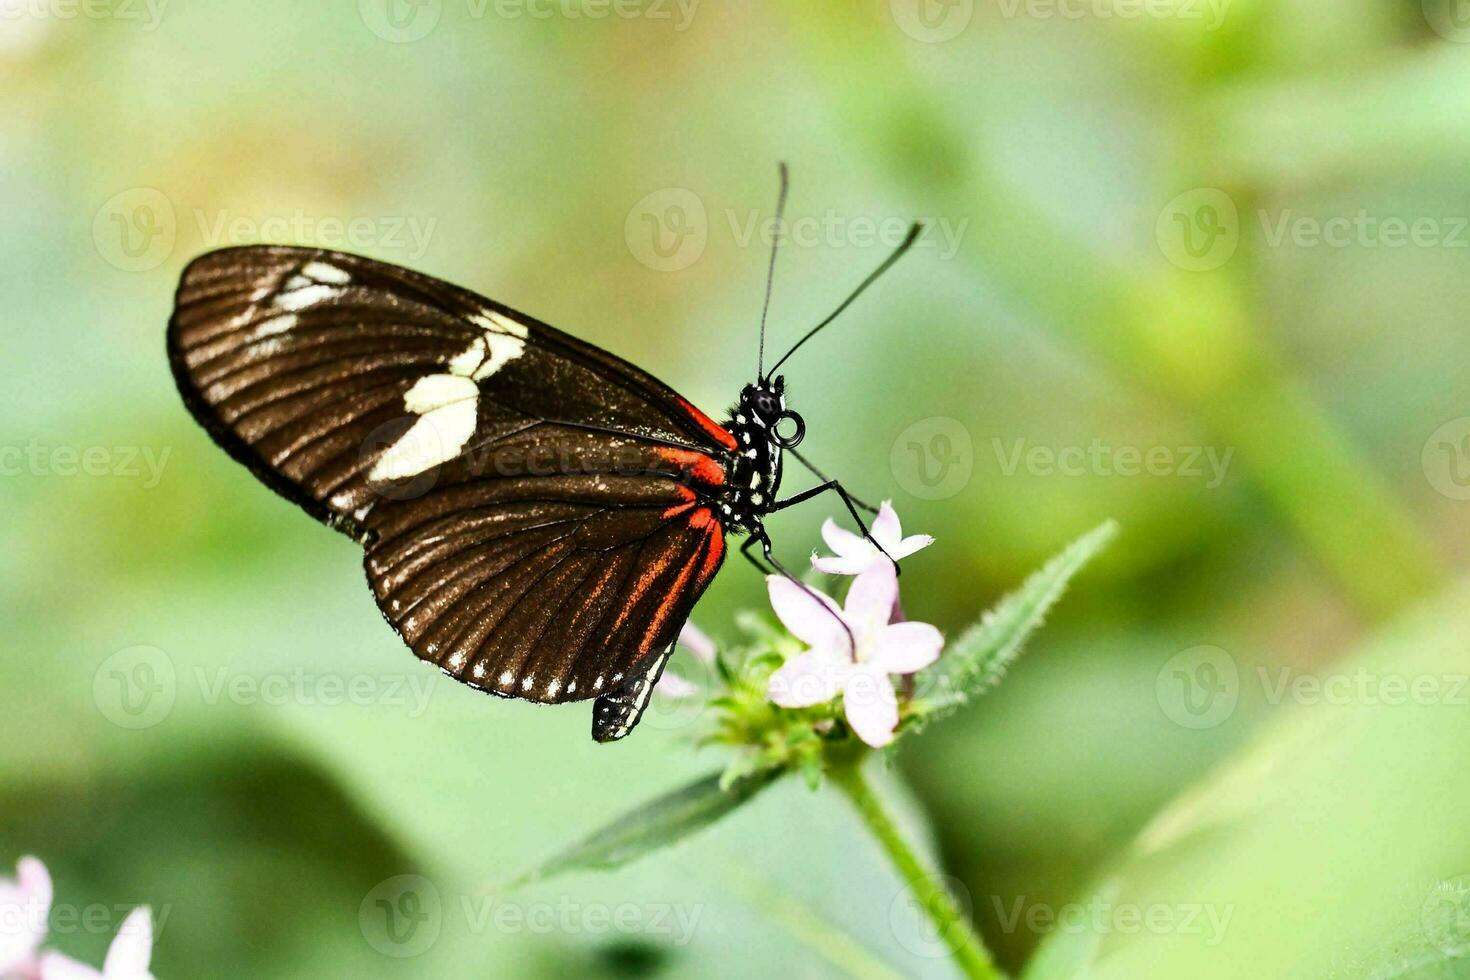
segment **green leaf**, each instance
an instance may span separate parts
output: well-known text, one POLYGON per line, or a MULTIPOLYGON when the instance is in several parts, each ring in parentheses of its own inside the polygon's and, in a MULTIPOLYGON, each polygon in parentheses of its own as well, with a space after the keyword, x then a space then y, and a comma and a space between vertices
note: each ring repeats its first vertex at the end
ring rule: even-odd
POLYGON ((708 826, 751 799, 783 774, 783 770, 769 769, 744 775, 721 788, 721 774, 715 773, 657 798, 621 816, 514 881, 513 888, 574 870, 613 870, 687 837, 708 826))
MULTIPOLYGON (((1102 888, 1076 899, 1077 908, 1103 910, 1079 929, 1051 929, 1024 976, 1028 980, 1131 980, 1140 976, 1220 980, 1238 977, 1326 977, 1335 980, 1445 980, 1470 976, 1470 837, 1463 832, 1470 803, 1470 711, 1466 710, 1465 636, 1470 635, 1470 583, 1464 583, 1384 630, 1348 657, 1325 660, 1315 687, 1303 687, 1271 715, 1242 750, 1172 802, 1107 869, 1102 888), (1140 910, 1157 917, 1155 929, 1122 928, 1140 910)), ((1260 676, 1242 669, 1238 694, 1255 699, 1260 676)))
POLYGON ((1028 579, 1019 590, 1009 595, 954 641, 935 667, 918 675, 918 689, 923 693, 913 702, 907 724, 916 728, 950 714, 997 684, 1017 657, 1029 635, 1041 625, 1048 611, 1060 599, 1071 579, 1114 538, 1118 526, 1110 520, 1074 542, 1028 579))

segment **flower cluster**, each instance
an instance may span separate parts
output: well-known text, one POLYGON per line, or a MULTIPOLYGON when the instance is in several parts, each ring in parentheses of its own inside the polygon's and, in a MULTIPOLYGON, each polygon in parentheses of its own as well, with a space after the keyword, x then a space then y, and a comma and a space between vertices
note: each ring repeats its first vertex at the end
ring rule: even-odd
POLYGON ((128 915, 111 943, 101 972, 55 951, 44 950, 53 895, 52 879, 44 864, 34 857, 24 857, 18 862, 16 879, 0 879, 0 977, 4 980, 153 980, 149 970, 153 940, 152 916, 148 907, 137 907, 128 915))
MULTIPOLYGON (((823 524, 822 534, 833 555, 812 555, 813 568, 852 579, 842 603, 810 585, 781 576, 768 577, 770 605, 786 632, 748 659, 739 677, 718 660, 714 643, 694 625, 686 626, 679 641, 703 666, 720 669, 733 689, 712 702, 725 710, 723 741, 759 747, 772 760, 794 756, 793 743, 809 744, 816 730, 826 731, 839 714, 857 737, 870 746, 881 747, 892 742, 900 722, 900 703, 892 677, 911 675, 935 662, 943 646, 943 637, 933 625, 903 620, 895 562, 933 543, 928 535, 903 536, 898 516, 885 500, 870 528, 872 540, 840 528, 830 519, 823 524), (771 708, 797 710, 831 706, 805 719, 810 724, 782 727, 788 719, 771 708), (748 681, 752 673, 760 685, 752 692, 748 681)), ((683 698, 697 697, 701 690, 686 679, 666 673, 656 690, 665 697, 683 698)))

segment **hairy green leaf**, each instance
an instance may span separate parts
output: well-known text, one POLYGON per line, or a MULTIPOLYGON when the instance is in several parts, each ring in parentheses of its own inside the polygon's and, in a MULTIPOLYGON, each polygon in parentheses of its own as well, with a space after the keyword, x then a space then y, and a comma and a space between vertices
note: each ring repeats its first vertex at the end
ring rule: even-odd
POLYGON ((768 769, 743 775, 721 788, 721 774, 715 773, 657 798, 619 817, 512 882, 513 888, 571 871, 582 870, 613 870, 696 833, 747 802, 783 774, 783 770, 768 769))
POLYGON ((918 727, 948 715, 997 684, 1020 652, 1026 640, 1042 623, 1048 611, 1060 599, 1071 579, 1113 539, 1118 527, 1111 520, 1078 539, 1031 576, 1019 590, 1007 596, 953 642, 935 667, 918 676, 919 697, 912 703, 907 724, 918 727))

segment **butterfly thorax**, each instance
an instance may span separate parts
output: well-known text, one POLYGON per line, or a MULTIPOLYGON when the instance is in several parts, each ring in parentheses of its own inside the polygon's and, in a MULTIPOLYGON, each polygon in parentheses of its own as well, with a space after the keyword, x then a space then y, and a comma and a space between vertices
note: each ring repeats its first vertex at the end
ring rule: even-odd
POLYGON ((721 521, 728 529, 750 531, 761 530, 763 517, 772 510, 781 481, 783 448, 790 448, 799 441, 802 428, 800 417, 785 407, 783 378, 776 378, 773 383, 764 381, 746 386, 725 427, 735 438, 737 446, 726 463, 726 476, 719 499, 721 521), (793 419, 796 427, 794 438, 789 431, 791 424, 793 419))

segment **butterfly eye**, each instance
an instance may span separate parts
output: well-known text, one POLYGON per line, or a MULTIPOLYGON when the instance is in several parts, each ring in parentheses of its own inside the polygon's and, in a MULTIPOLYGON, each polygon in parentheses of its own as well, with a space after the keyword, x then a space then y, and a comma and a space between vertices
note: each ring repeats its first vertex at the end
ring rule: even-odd
POLYGON ((805 429, 804 421, 798 413, 791 411, 785 411, 780 416, 771 430, 774 441, 784 449, 793 449, 804 439, 805 429))

